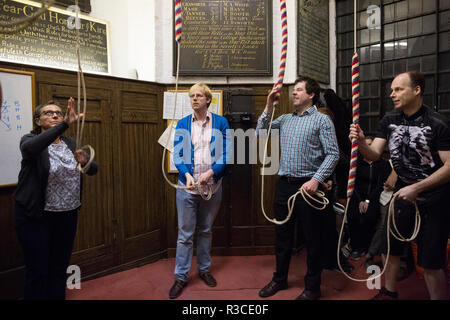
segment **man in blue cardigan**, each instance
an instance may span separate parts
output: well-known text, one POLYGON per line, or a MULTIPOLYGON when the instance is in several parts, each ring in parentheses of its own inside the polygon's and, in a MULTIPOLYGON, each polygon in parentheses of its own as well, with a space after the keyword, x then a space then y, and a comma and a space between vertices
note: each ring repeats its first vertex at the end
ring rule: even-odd
POLYGON ((193 114, 179 120, 176 128, 174 142, 174 161, 179 173, 179 179, 178 184, 187 187, 187 189, 177 189, 176 196, 176 201, 178 216, 178 234, 176 254, 175 281, 169 293, 171 299, 177 298, 187 284, 188 276, 192 261, 193 251, 193 240, 196 227, 198 227, 197 248, 197 264, 200 278, 210 287, 214 287, 218 284, 209 271, 211 260, 210 254, 212 237, 212 227, 216 216, 220 208, 222 196, 222 179, 226 172, 227 156, 231 156, 231 142, 226 140, 231 138, 229 124, 225 118, 207 111, 212 99, 212 93, 208 86, 202 83, 197 83, 190 88, 189 94, 193 114), (212 193, 211 199, 206 200, 205 193, 212 193), (200 188, 195 188, 195 183, 200 184, 200 188))

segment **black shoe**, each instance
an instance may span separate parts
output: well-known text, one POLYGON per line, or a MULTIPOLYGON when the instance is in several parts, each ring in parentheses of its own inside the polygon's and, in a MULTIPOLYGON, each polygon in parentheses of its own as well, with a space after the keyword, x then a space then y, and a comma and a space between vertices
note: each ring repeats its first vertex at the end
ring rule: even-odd
POLYGON ((377 265, 374 262, 373 257, 370 257, 365 259, 365 263, 366 269, 373 265, 377 265))
POLYGON ((215 287, 217 285, 217 281, 215 279, 211 274, 211 273, 207 271, 208 272, 201 272, 200 271, 199 276, 208 286, 212 287, 215 287))
POLYGON ((348 258, 345 258, 342 254, 340 261, 342 267, 346 273, 349 273, 353 271, 354 270, 354 266, 349 262, 348 258))
POLYGON ((396 278, 397 281, 401 281, 407 278, 408 278, 409 274, 409 273, 406 267, 403 267, 401 266, 397 275, 396 278))
POLYGON ((359 260, 362 255, 363 254, 359 251, 354 251, 350 254, 349 258, 353 260, 359 260))
POLYGON ((269 297, 275 294, 280 290, 282 290, 287 289, 288 285, 284 282, 278 283, 272 280, 272 281, 259 291, 259 296, 263 298, 269 297))
POLYGON ((321 297, 321 293, 320 290, 316 291, 308 290, 305 289, 296 299, 297 300, 317 300, 321 297))
POLYGON ((378 294, 374 296, 371 300, 398 300, 398 293, 389 291, 384 287, 382 287, 378 294))
MULTIPOLYGON (((348 274, 349 273, 350 273, 354 270, 354 266, 346 260, 342 261, 341 262, 341 266, 343 271, 348 274)), ((342 272, 338 265, 332 270, 339 272, 342 272)))
POLYGON ((169 297, 170 299, 174 299, 181 295, 182 292, 184 288, 187 284, 187 282, 180 280, 176 279, 175 282, 169 292, 169 297))

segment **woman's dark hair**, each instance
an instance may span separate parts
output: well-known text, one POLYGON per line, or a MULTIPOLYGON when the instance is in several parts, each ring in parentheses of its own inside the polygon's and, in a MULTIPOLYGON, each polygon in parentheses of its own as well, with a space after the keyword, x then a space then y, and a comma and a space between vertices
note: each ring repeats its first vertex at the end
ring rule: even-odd
POLYGON ((299 76, 301 77, 297 78, 294 85, 295 85, 300 82, 305 82, 305 88, 307 93, 309 94, 314 93, 313 102, 313 104, 316 104, 319 100, 320 91, 320 87, 318 83, 313 79, 309 77, 303 76, 299 76))
POLYGON ((50 100, 50 101, 43 103, 37 106, 34 113, 33 120, 33 129, 31 132, 31 133, 36 134, 40 134, 42 130, 41 131, 41 127, 36 124, 36 119, 38 119, 41 115, 41 109, 46 106, 51 105, 55 105, 59 107, 63 112, 65 111, 63 106, 57 101, 53 100, 50 100))
POLYGON ((348 110, 345 104, 337 94, 331 89, 326 89, 323 94, 323 99, 325 102, 327 107, 333 112, 334 116, 334 123, 338 142, 339 146, 345 154, 350 154, 351 149, 351 145, 350 141, 348 137, 349 133, 350 125, 352 122, 352 117, 351 110, 348 110))
POLYGON ((323 103, 334 113, 334 124, 340 153, 339 161, 335 169, 336 181, 336 198, 345 198, 346 194, 351 148, 351 143, 348 137, 350 125, 352 122, 352 112, 340 98, 332 89, 327 89, 323 91, 322 99, 323 103))

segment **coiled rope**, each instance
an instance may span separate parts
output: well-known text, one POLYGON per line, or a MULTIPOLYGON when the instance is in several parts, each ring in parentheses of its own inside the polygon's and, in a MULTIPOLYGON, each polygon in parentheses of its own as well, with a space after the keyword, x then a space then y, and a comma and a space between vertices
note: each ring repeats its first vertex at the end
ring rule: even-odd
POLYGON ((261 191, 261 207, 264 217, 269 221, 275 224, 280 225, 286 223, 291 217, 294 207, 296 198, 298 194, 301 194, 303 198, 309 205, 318 210, 323 210, 329 202, 322 191, 318 190, 315 194, 319 199, 316 198, 311 195, 302 188, 288 199, 288 214, 286 218, 281 221, 269 218, 266 213, 264 207, 264 181, 266 160, 269 137, 270 136, 275 109, 279 105, 280 93, 283 83, 285 73, 288 41, 287 15, 286 2, 285 0, 280 0, 281 25, 282 33, 282 42, 280 63, 277 81, 275 85, 277 92, 274 97, 273 106, 267 137, 265 144, 263 162, 261 176, 262 174, 261 191), (323 207, 315 207, 307 198, 308 198, 317 203, 323 207))
MULTIPOLYGON (((172 119, 175 119, 177 103, 178 89, 179 70, 180 58, 180 54, 182 35, 182 7, 181 0, 174 0, 175 2, 174 8, 175 26, 175 38, 177 45, 177 66, 176 73, 174 106, 172 119)), ((168 178, 165 171, 165 159, 167 150, 167 146, 169 145, 173 129, 174 131, 174 124, 173 120, 170 124, 169 134, 167 135, 167 139, 166 143, 164 147, 161 165, 163 176, 167 183, 171 186, 176 189, 182 189, 187 190, 192 187, 184 186, 172 183, 168 178)), ((193 186, 197 188, 199 195, 205 200, 210 200, 213 195, 211 185, 207 185, 208 189, 206 196, 202 186, 199 182, 195 182, 193 186)))
POLYGON ((388 217, 388 224, 392 223, 393 227, 395 227, 391 231, 392 236, 398 240, 400 241, 407 242, 413 241, 417 236, 420 230, 421 220, 420 213, 416 202, 414 200, 415 212, 415 221, 414 228, 412 234, 409 238, 404 237, 399 231, 395 222, 394 209, 394 200, 397 198, 398 194, 397 192, 392 198, 389 206, 388 217))
POLYGON ((0 34, 15 34, 29 27, 43 14, 47 12, 50 7, 54 4, 54 0, 41 0, 41 7, 37 11, 37 12, 28 17, 6 22, 0 22, 0 34))

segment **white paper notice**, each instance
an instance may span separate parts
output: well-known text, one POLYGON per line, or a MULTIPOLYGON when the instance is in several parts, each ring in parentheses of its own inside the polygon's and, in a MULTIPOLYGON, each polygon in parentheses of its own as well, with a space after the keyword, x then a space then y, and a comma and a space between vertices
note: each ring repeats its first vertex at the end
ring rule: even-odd
POLYGON ((169 124, 166 129, 160 137, 158 141, 158 143, 162 145, 164 147, 171 152, 173 152, 174 148, 173 144, 174 140, 174 136, 176 127, 177 121, 172 121, 168 120, 171 122, 171 125, 169 124))
POLYGON ((164 92, 163 118, 164 119, 174 119, 178 120, 192 113, 192 109, 190 103, 188 92, 178 92, 176 99, 176 108, 174 116, 175 102, 175 92, 164 92))

